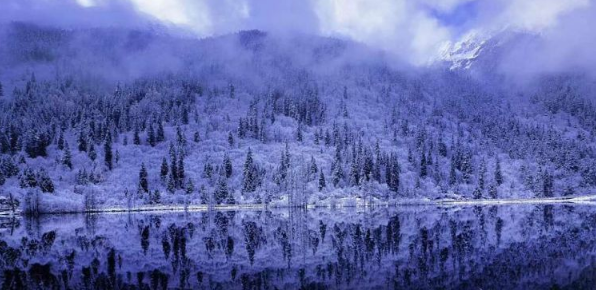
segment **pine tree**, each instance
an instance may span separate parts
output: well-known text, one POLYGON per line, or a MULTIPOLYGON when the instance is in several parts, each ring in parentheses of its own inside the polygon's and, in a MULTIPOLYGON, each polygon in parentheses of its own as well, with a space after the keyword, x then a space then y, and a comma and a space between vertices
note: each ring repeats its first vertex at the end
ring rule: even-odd
POLYGON ((474 200, 475 199, 481 199, 482 197, 482 192, 480 188, 478 187, 476 187, 473 193, 474 200))
POLYGON ((188 196, 189 195, 193 193, 194 193, 195 188, 193 182, 192 183, 192 179, 189 178, 185 186, 185 192, 188 196))
POLYGON ((113 168, 113 158, 112 145, 111 134, 106 134, 106 139, 104 145, 104 157, 105 165, 107 166, 108 170, 112 170, 113 168))
POLYGON ((234 137, 231 131, 230 133, 229 131, 228 136, 228 143, 230 147, 233 147, 235 142, 234 137))
POLYGON ((364 177, 367 182, 370 181, 373 174, 374 169, 374 165, 372 153, 371 155, 368 151, 365 155, 364 160, 363 171, 364 177))
POLYGON ((167 190, 171 193, 174 193, 176 189, 176 178, 170 173, 168 180, 167 186, 167 190))
POLYGON ((226 153, 224 156, 223 165, 225 173, 226 178, 230 178, 232 176, 233 172, 233 168, 231 160, 228 154, 226 153))
POLYGON ((427 175, 427 159, 423 149, 422 155, 421 153, 420 171, 420 175, 418 175, 422 178, 425 178, 427 175))
POLYGON ((303 141, 302 124, 303 123, 299 123, 297 129, 296 134, 296 138, 297 142, 301 142, 303 141))
POLYGON ((318 185, 319 191, 322 191, 323 188, 326 188, 326 182, 325 177, 323 171, 324 170, 321 170, 319 176, 318 185))
POLYGON ((229 90, 229 94, 230 98, 234 99, 235 97, 235 88, 233 84, 230 84, 229 90))
POLYGON ((188 125, 189 123, 189 110, 185 105, 182 109, 182 122, 184 125, 188 125))
POLYGON ((494 199, 496 199, 498 197, 498 193, 497 186, 494 184, 492 184, 489 189, 489 196, 494 199))
POLYGON ((545 170, 543 174, 543 196, 546 197, 553 197, 554 195, 554 179, 552 175, 547 171, 549 170, 545 170))
POLYGON ((176 130, 177 142, 179 148, 184 148, 186 145, 186 137, 183 132, 180 126, 177 126, 176 130))
POLYGON ((72 158, 70 149, 67 143, 65 141, 64 148, 64 154, 62 160, 62 164, 71 169, 73 168, 72 162, 72 158))
POLYGON ((38 183, 41 190, 46 193, 53 193, 54 191, 54 185, 52 181, 47 172, 43 169, 41 169, 38 174, 38 183))
POLYGON ((141 168, 139 174, 139 192, 142 192, 140 191, 147 193, 149 192, 148 179, 148 174, 146 169, 144 163, 142 163, 141 168))
POLYGON ((178 164, 176 154, 172 154, 174 155, 171 155, 171 162, 170 166, 171 166, 170 172, 170 176, 173 181, 174 187, 175 189, 176 187, 176 185, 179 178, 178 177, 178 164))
POLYGON ((150 201, 151 204, 159 204, 161 199, 161 195, 159 190, 155 190, 151 196, 150 201))
POLYGON ((331 171, 332 181, 334 186, 337 187, 343 178, 344 175, 342 166, 341 155, 340 147, 336 146, 334 161, 332 162, 331 171))
POLYGON ((456 170, 456 166, 455 162, 452 157, 449 177, 449 185, 453 186, 454 185, 456 184, 457 180, 456 170))
POLYGON ((360 184, 360 174, 358 165, 356 161, 354 161, 353 163, 352 161, 350 172, 350 177, 353 186, 359 186, 360 184))
POLYGON ((140 145, 141 143, 139 134, 140 134, 138 126, 135 126, 133 138, 133 144, 136 145, 140 145))
POLYGON ((89 178, 87 173, 85 169, 84 169, 77 171, 76 180, 76 184, 79 185, 87 185, 89 181, 89 178))
POLYGON ((312 155, 311 158, 309 169, 309 174, 313 176, 313 177, 317 176, 315 175, 318 171, 318 167, 316 161, 312 155))
POLYGON ((164 157, 162 161, 161 167, 160 170, 160 178, 163 180, 161 181, 165 181, 168 175, 169 170, 169 166, 165 157, 164 157))
POLYGON ((26 168, 23 172, 19 178, 21 188, 30 188, 37 187, 38 185, 37 179, 32 169, 28 168, 26 168))
POLYGON ((214 196, 215 198, 215 203, 220 204, 227 200, 229 192, 228 191, 227 184, 225 178, 220 177, 218 183, 214 196))
POLYGON ((89 142, 88 150, 87 154, 89 158, 94 162, 97 157, 97 153, 95 149, 94 143, 92 141, 90 144, 89 142))
POLYGON ((390 160, 390 162, 388 162, 388 171, 387 175, 388 175, 387 181, 389 189, 394 192, 398 192, 399 191, 400 181, 400 168, 398 160, 396 155, 392 153, 390 160))
POLYGON ((495 173, 495 181, 497 184, 497 186, 500 186, 502 183, 503 185, 503 176, 501 171, 500 160, 498 159, 496 160, 495 173))
POLYGON ((148 129, 148 133, 147 142, 151 147, 155 147, 155 146, 157 142, 153 126, 153 124, 150 124, 148 129))
POLYGON ((244 165, 243 175, 242 190, 244 192, 251 192, 255 191, 256 187, 256 184, 255 167, 253 163, 252 151, 250 147, 249 147, 244 165))
POLYGON ((478 186, 481 191, 484 191, 486 180, 485 182, 487 168, 486 167, 485 161, 483 160, 480 167, 478 178, 478 186))
POLYGON ((163 125, 161 121, 158 124, 157 134, 156 136, 156 140, 157 142, 161 142, 165 141, 165 134, 163 125))
POLYGON ((86 152, 87 150, 87 139, 84 133, 83 134, 83 130, 80 130, 79 133, 77 140, 78 147, 77 145, 77 147, 80 152, 86 152))
POLYGON ((60 150, 64 150, 65 143, 64 134, 63 130, 60 130, 59 137, 57 143, 57 148, 60 150))
POLYGON ((184 183, 185 175, 184 159, 183 156, 180 156, 178 160, 177 179, 177 186, 178 188, 182 188, 184 183))

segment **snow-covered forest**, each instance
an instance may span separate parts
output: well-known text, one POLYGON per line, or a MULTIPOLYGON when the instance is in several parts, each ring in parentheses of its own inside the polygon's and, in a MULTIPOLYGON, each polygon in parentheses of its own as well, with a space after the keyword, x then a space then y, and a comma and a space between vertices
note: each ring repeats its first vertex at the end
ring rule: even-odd
POLYGON ((391 56, 356 42, 303 34, 281 35, 254 30, 201 39, 169 34, 165 31, 115 28, 62 29, 17 22, 0 27, 0 194, 18 200, 22 210, 33 212, 77 211, 111 207, 135 207, 152 204, 268 204, 272 206, 351 205, 362 202, 387 203, 428 198, 481 199, 551 197, 593 193, 596 188, 596 108, 593 102, 594 80, 582 74, 547 73, 522 85, 491 71, 491 63, 498 62, 498 45, 487 50, 475 65, 455 68, 452 59, 422 69, 394 62, 391 56))

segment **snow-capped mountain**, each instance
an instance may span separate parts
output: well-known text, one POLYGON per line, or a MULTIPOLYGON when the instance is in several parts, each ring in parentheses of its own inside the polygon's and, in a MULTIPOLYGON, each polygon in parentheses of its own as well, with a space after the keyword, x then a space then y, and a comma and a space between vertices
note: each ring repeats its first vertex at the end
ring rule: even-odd
POLYGON ((462 36, 458 41, 452 42, 446 42, 442 47, 440 53, 442 62, 446 64, 450 70, 456 71, 461 70, 473 71, 477 73, 490 74, 499 73, 501 62, 506 61, 512 52, 518 52, 519 48, 523 48, 532 44, 540 40, 540 35, 529 31, 521 31, 503 30, 495 32, 491 32, 474 30, 462 36))
POLYGON ((451 70, 465 69, 469 69, 478 57, 484 48, 485 43, 489 37, 482 33, 477 31, 466 33, 459 41, 453 42, 447 41, 442 47, 440 52, 441 60, 448 63, 451 70))

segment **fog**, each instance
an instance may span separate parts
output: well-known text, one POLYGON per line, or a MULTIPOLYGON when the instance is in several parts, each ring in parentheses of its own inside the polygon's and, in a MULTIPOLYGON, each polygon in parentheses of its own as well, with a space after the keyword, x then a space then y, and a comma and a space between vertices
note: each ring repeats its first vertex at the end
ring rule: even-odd
POLYGON ((560 1, 556 0, 496 0, 492 1, 466 0, 437 1, 433 0, 317 0, 302 1, 246 0, 156 0, 152 1, 134 0, 3 0, 0 5, 2 23, 21 21, 72 29, 99 27, 124 28, 150 28, 194 38, 204 38, 228 34, 243 30, 257 29, 281 35, 288 34, 301 34, 331 37, 359 42, 393 56, 395 62, 400 61, 423 67, 437 62, 440 58, 441 48, 450 43, 456 43, 464 36, 474 31, 490 36, 498 34, 505 30, 539 35, 538 40, 509 46, 504 53, 500 71, 515 77, 526 77, 538 74, 584 70, 594 74, 595 63, 593 55, 590 51, 596 37, 593 27, 596 12, 593 1, 587 0, 560 1))

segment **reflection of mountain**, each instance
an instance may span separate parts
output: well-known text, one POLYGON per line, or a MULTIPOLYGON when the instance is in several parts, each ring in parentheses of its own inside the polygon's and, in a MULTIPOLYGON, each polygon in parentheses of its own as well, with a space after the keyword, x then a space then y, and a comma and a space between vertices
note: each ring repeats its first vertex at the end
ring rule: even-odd
POLYGON ((590 226, 596 219, 592 208, 563 206, 515 206, 513 207, 422 208, 390 210, 381 209, 370 212, 353 213, 329 211, 227 212, 151 215, 110 215, 47 217, 40 220, 27 220, 11 235, 3 232, 0 250, 5 288, 42 283, 45 287, 134 288, 159 289, 169 287, 261 289, 282 288, 339 288, 478 289, 533 289, 554 286, 588 285, 594 270, 594 229, 590 226))

